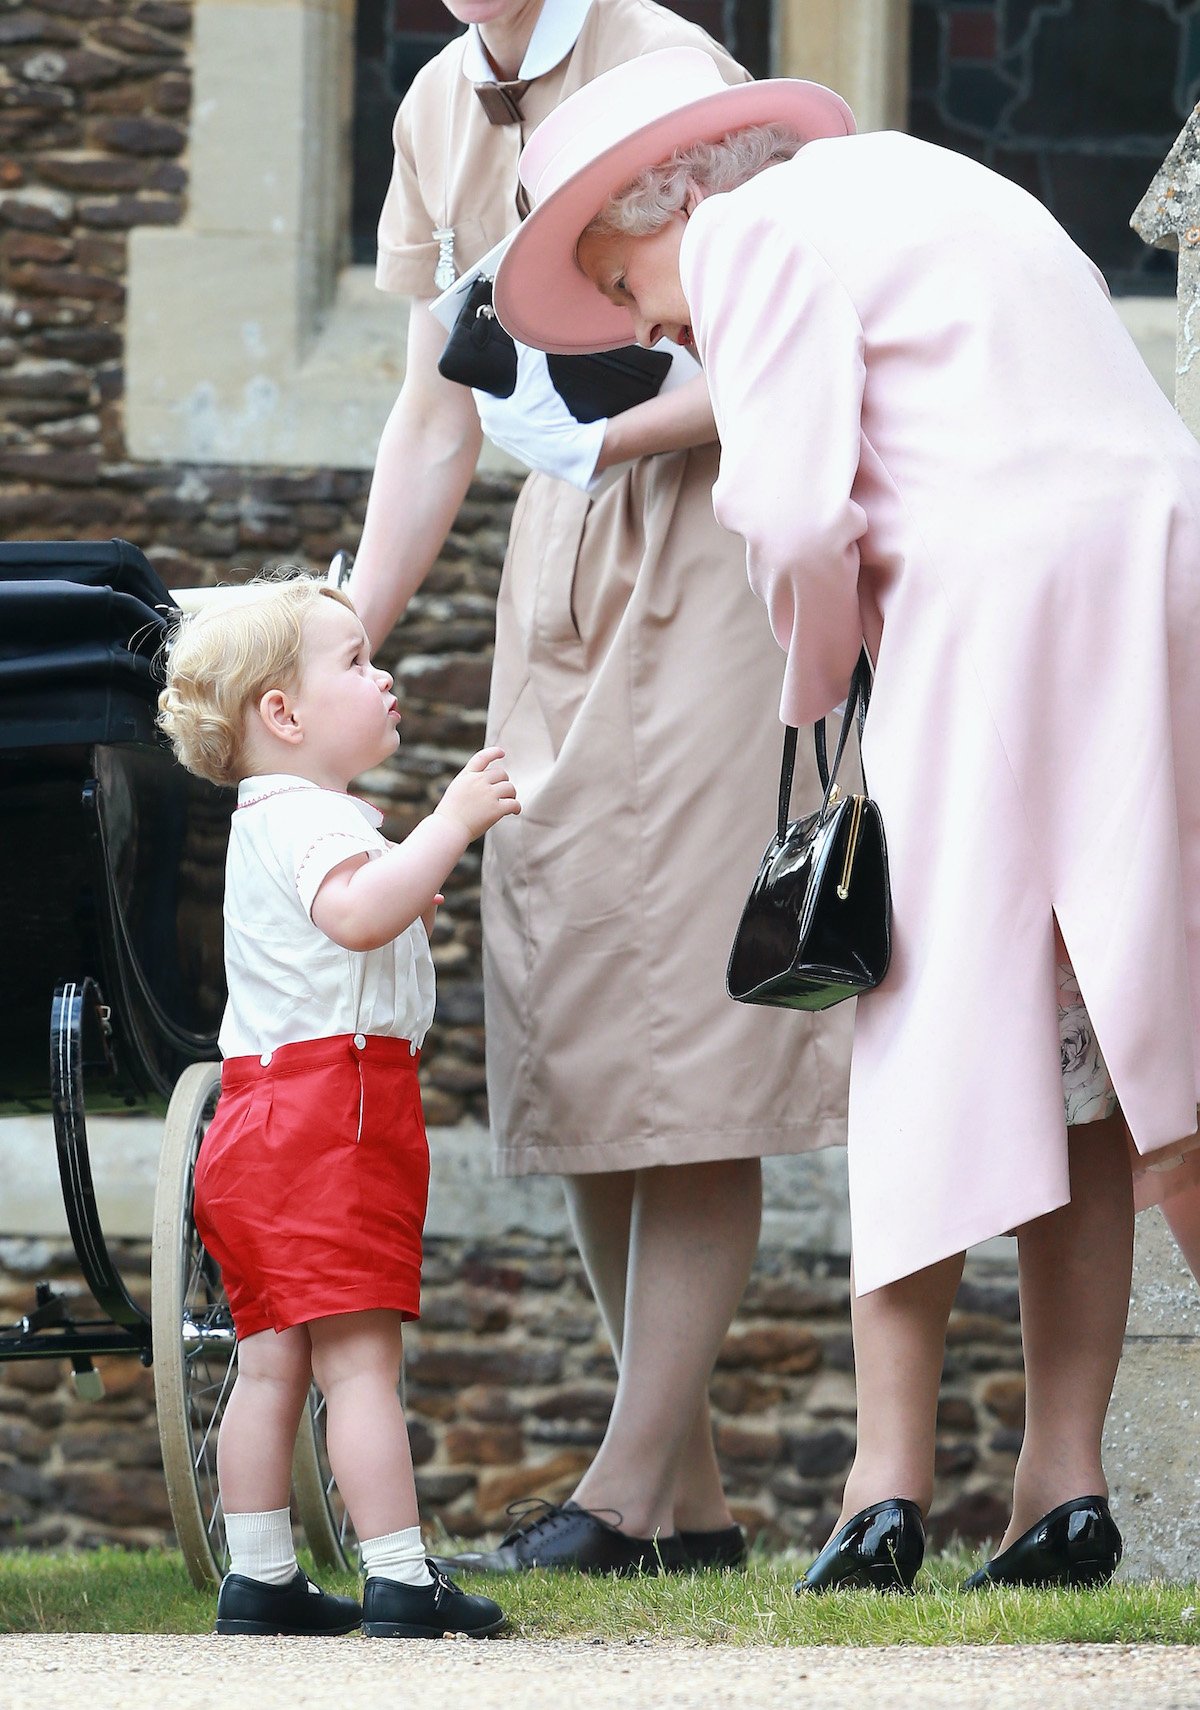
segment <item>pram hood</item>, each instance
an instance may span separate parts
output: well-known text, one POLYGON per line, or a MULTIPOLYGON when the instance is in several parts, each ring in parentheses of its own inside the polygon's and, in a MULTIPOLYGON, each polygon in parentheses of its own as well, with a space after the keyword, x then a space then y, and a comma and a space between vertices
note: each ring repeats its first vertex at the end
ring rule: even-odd
POLYGON ((156 662, 176 602, 139 549, 123 541, 0 543, 0 750, 88 742, 155 742, 154 715, 161 681, 156 662))

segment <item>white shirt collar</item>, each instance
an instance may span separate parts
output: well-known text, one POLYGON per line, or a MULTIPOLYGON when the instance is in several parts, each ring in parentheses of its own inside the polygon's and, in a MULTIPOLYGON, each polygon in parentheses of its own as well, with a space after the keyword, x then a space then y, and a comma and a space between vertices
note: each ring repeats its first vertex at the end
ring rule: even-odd
MULTIPOLYGON (((518 74, 518 80, 531 80, 546 74, 557 66, 575 46, 594 0, 545 0, 518 74)), ((495 73, 488 60, 477 26, 473 24, 468 26, 463 66, 464 74, 474 83, 496 81, 495 73)))
POLYGON ((237 808, 247 807, 274 796, 301 791, 312 791, 351 802, 374 828, 383 825, 384 815, 369 802, 345 792, 329 791, 308 779, 292 774, 267 774, 248 777, 239 783, 237 808))

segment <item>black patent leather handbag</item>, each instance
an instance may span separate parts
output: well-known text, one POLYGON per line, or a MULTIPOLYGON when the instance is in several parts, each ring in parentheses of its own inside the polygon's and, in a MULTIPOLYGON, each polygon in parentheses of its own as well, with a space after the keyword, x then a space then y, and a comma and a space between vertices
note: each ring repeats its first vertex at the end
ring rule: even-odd
POLYGON ((891 944, 891 903, 885 835, 879 808, 867 794, 843 794, 837 780, 850 728, 856 722, 861 736, 870 694, 871 664, 864 649, 854 672, 832 767, 828 765, 823 719, 813 729, 823 800, 816 814, 788 822, 797 740, 796 728, 786 728, 779 796, 777 833, 764 855, 738 927, 727 968, 727 992, 739 1002, 818 1011, 878 986, 888 969, 891 944))
POLYGON ((517 353, 515 343, 496 317, 493 306, 493 280, 481 274, 472 284, 437 363, 439 373, 449 380, 487 392, 499 398, 511 397, 517 381, 517 353))
MULTIPOLYGON (((546 356, 547 368, 552 385, 575 420, 585 423, 614 416, 656 396, 671 368, 673 358, 666 352, 644 349, 636 345, 607 352, 546 356)), ((513 395, 518 377, 516 344, 494 314, 493 281, 482 274, 472 283, 438 360, 438 371, 446 378, 505 400, 513 395)))

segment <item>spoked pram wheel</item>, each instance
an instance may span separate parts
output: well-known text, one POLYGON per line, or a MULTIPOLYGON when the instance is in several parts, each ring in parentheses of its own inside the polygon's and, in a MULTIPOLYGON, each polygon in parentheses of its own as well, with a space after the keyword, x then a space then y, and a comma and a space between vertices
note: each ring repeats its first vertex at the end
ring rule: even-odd
POLYGON ((165 1121, 156 1192, 152 1257, 152 1326, 156 1408, 168 1497, 176 1535, 193 1583, 200 1589, 219 1583, 228 1559, 217 1481, 216 1452, 218 1425, 236 1375, 237 1350, 234 1326, 217 1265, 205 1249, 193 1222, 192 1198, 195 1161, 203 1135, 214 1112, 220 1085, 220 1064, 199 1062, 186 1069, 175 1086, 165 1121))

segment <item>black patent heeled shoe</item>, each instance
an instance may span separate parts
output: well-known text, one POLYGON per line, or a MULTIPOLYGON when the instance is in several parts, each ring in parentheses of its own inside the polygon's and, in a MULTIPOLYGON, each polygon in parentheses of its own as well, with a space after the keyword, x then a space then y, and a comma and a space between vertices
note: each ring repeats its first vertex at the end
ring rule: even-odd
POLYGON ((1083 1587, 1103 1585, 1111 1579, 1122 1556, 1122 1539, 1104 1496, 1085 1496, 1059 1505, 967 1579, 964 1589, 981 1589, 993 1586, 1083 1587))
POLYGON ((910 1591, 924 1556, 925 1536, 922 1514, 917 1504, 907 1499, 895 1498, 871 1505, 852 1517, 832 1538, 793 1589, 798 1594, 839 1589, 874 1589, 881 1592, 910 1591))

